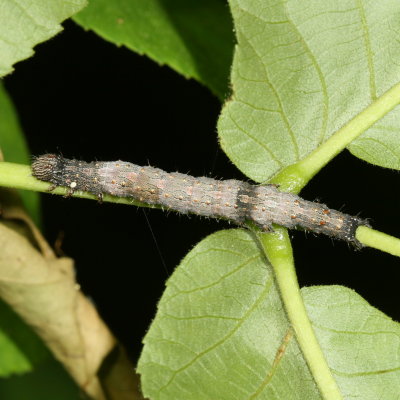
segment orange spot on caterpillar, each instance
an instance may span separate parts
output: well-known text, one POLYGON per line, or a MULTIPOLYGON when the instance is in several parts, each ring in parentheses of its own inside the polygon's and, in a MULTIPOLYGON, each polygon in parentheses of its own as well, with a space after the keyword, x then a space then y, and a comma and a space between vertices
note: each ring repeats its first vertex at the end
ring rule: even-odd
POLYGON ((320 220, 319 225, 322 226, 326 225, 326 221, 321 221, 320 220))

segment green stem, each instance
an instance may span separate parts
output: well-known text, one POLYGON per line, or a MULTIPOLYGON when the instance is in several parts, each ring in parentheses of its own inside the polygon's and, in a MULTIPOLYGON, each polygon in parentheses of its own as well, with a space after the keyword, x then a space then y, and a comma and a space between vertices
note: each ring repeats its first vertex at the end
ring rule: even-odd
POLYGON ((399 257, 400 257, 400 239, 397 238, 384 233, 365 226, 360 226, 356 232, 356 239, 365 245, 399 257))
POLYGON ((315 174, 344 149, 354 140, 389 112, 400 103, 400 83, 398 83, 380 97, 364 110, 351 120, 305 158, 295 164, 291 165, 284 169, 274 178, 272 182, 280 185, 282 190, 297 193, 309 182, 315 174))
POLYGON ((276 278, 280 291, 282 300, 290 322, 295 332, 298 343, 324 400, 342 400, 343 398, 335 380, 332 375, 329 367, 318 342, 312 327, 305 308, 298 283, 294 265, 293 257, 290 240, 286 229, 279 227, 274 227, 275 233, 259 234, 258 236, 265 252, 274 269, 276 278))

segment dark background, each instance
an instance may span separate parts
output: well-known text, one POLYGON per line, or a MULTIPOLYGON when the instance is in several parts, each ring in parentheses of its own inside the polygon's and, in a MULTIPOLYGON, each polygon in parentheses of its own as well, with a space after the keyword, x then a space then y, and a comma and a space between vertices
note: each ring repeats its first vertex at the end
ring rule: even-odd
MULTIPOLYGON (((147 58, 104 41, 93 33, 84 31, 72 22, 67 22, 63 33, 36 48, 35 57, 16 65, 15 73, 5 79, 5 84, 15 104, 32 153, 38 155, 47 152, 60 152, 65 156, 91 161, 96 159, 106 161, 119 159, 145 165, 149 164, 166 170, 222 178, 246 179, 219 149, 215 126, 222 105, 206 88, 192 80, 187 80, 167 67, 160 66, 147 58)), ((230 227, 227 223, 126 206, 76 199, 65 199, 59 196, 43 195, 44 232, 50 243, 62 236, 62 248, 65 254, 75 259, 78 278, 84 292, 92 298, 105 321, 127 348, 133 359, 139 357, 141 340, 156 312, 156 305, 163 292, 165 281, 188 251, 205 236, 220 229, 230 227)), ((369 302, 396 320, 400 320, 398 284, 400 266, 397 258, 371 249, 356 251, 344 243, 302 232, 292 232, 298 275, 301 286, 339 284, 353 288, 369 302)), ((345 151, 317 175, 302 193, 304 198, 323 201, 333 208, 371 218, 372 225, 377 229, 400 237, 399 186, 400 178, 397 172, 375 167, 357 159, 345 151)))

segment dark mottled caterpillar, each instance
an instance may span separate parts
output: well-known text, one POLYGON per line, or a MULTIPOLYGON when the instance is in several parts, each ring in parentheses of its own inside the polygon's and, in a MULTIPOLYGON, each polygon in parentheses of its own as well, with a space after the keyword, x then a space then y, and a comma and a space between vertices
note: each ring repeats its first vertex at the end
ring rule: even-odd
POLYGON ((211 217, 228 219, 242 225, 246 221, 251 221, 266 232, 272 230, 271 224, 275 223, 288 228, 300 227, 317 233, 321 233, 361 246, 354 236, 358 225, 369 225, 365 220, 330 209, 323 204, 307 201, 293 194, 281 192, 273 185, 259 186, 236 180, 217 180, 205 177, 197 178, 179 173, 169 173, 153 167, 142 167, 124 161, 108 162, 94 162, 88 163, 75 160, 70 160, 54 154, 45 154, 34 159, 32 166, 33 176, 41 180, 53 183, 51 190, 58 186, 67 186, 70 194, 77 190, 87 191, 97 195, 100 201, 104 193, 116 196, 132 198, 150 204, 157 204, 169 209, 184 213, 191 213, 211 217))

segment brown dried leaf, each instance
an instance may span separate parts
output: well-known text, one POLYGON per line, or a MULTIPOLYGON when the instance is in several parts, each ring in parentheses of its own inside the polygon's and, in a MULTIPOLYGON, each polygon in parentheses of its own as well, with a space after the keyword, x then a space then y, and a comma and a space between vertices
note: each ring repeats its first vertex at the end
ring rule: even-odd
POLYGON ((95 309, 82 294, 79 290, 79 286, 75 283, 73 265, 72 260, 67 258, 57 259, 44 259, 40 253, 32 247, 28 240, 13 228, 13 223, 4 224, 0 225, 0 246, 2 250, 0 258, 0 295, 28 324, 34 328, 57 358, 66 368, 78 384, 93 398, 101 400, 105 398, 97 377, 97 371, 103 359, 115 345, 114 339, 100 319, 95 309))
MULTIPOLYGON (((32 244, 39 248, 40 251, 45 258, 51 259, 55 257, 55 254, 44 238, 41 233, 25 210, 22 202, 16 190, 0 188, 0 214, 3 219, 17 221, 21 223, 19 226, 25 237, 29 238, 32 244)), ((0 160, 1 158, 1 152, 0 154, 0 160)))
POLYGON ((38 334, 86 394, 97 400, 107 400, 141 399, 138 389, 138 381, 132 365, 123 355, 123 351, 99 316, 93 304, 84 296, 75 280, 73 261, 68 258, 57 258, 30 219, 18 205, 13 193, 1 193, 1 208, 3 221, 0 225, 0 295, 38 334), (118 348, 120 356, 115 358, 105 370, 103 364, 113 350, 118 353, 118 348), (102 366, 102 377, 99 379, 99 371, 102 366))

